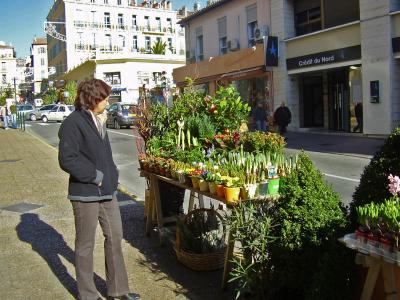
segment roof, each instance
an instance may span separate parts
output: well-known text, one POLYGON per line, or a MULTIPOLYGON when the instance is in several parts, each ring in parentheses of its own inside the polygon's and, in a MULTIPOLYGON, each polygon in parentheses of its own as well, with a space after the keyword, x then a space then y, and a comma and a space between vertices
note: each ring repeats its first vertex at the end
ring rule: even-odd
POLYGON ((32 41, 32 45, 47 45, 47 38, 35 38, 33 42, 32 41))
POLYGON ((203 8, 198 11, 193 13, 187 17, 182 19, 177 23, 183 25, 188 23, 190 21, 200 16, 205 14, 211 10, 223 5, 228 2, 233 1, 231 0, 219 0, 203 8))
POLYGON ((0 44, 0 49, 14 49, 14 46, 10 45, 6 45, 0 44))

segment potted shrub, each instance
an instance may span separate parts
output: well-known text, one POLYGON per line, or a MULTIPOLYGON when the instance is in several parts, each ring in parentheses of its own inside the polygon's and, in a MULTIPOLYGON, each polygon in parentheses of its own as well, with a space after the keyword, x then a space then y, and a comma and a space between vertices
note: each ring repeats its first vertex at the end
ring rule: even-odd
POLYGON ((239 177, 235 177, 225 176, 223 180, 225 199, 228 203, 236 203, 239 199, 241 183, 239 177))

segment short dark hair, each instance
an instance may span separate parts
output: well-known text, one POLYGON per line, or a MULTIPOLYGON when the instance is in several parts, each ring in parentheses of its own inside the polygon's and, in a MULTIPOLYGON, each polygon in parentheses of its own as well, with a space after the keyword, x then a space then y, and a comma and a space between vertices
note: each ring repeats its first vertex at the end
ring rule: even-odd
POLYGON ((86 80, 81 82, 78 87, 77 95, 74 104, 76 110, 89 109, 94 109, 97 104, 107 98, 111 93, 111 87, 103 81, 99 79, 92 79, 86 80))

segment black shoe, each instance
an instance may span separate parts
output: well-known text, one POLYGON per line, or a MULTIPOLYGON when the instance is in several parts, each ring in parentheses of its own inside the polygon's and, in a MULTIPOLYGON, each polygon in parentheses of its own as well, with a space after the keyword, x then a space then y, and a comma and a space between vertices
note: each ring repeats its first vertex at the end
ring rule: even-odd
POLYGON ((110 298, 111 299, 129 300, 140 300, 140 295, 135 293, 129 293, 121 296, 110 298))

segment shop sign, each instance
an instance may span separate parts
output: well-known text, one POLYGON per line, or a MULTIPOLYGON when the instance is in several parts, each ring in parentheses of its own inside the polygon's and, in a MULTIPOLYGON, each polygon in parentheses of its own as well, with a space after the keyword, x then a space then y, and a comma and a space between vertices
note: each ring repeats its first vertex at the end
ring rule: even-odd
POLYGON ((297 57, 291 58, 286 60, 287 70, 299 69, 303 68, 310 67, 327 64, 335 63, 352 60, 359 59, 361 58, 361 45, 356 45, 358 46, 354 46, 338 49, 316 53, 304 56, 297 57))
POLYGON ((278 37, 274 36, 269 36, 264 38, 266 39, 264 43, 265 47, 265 66, 268 67, 274 67, 278 66, 278 57, 279 53, 278 48, 278 37))
POLYGON ((399 52, 400 52, 400 37, 394 37, 396 38, 392 38, 392 49, 394 53, 399 52))

